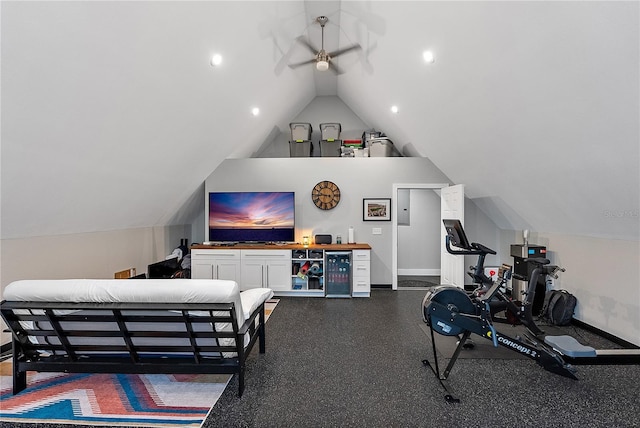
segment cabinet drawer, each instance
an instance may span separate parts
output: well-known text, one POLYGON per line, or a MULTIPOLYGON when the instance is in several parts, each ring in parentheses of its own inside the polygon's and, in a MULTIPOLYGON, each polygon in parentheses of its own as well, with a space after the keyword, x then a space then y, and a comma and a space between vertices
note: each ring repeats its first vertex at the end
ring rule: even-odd
POLYGON ((291 252, 287 250, 242 250, 241 255, 241 259, 253 259, 270 260, 274 259, 291 260, 291 252))
POLYGON ((352 251, 353 261, 364 260, 369 261, 370 259, 370 250, 354 250, 352 251))
POLYGON ((365 277, 369 278, 370 274, 370 262, 368 261, 363 261, 355 260, 353 263, 353 276, 354 278, 359 277, 365 277))
POLYGON ((370 278, 368 277, 354 277, 353 280, 353 292, 369 292, 370 290, 370 278))
POLYGON ((197 259, 201 260, 214 259, 235 259, 240 260, 240 250, 199 250, 195 249, 191 251, 191 256, 192 260, 197 259))

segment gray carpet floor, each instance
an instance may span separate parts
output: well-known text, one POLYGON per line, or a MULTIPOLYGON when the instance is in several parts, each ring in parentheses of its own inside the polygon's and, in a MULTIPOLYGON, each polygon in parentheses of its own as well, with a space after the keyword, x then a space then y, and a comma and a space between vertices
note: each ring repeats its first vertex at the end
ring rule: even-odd
POLYGON ((430 370, 421 361, 430 354, 430 343, 421 319, 421 305, 424 290, 374 290, 370 299, 283 298, 267 323, 267 353, 260 356, 255 350, 248 362, 245 393, 241 398, 237 398, 235 377, 207 418, 202 427, 469 427, 504 427, 525 426, 548 427, 640 427, 637 413, 640 366, 578 366, 578 381, 555 375, 544 370, 531 360, 512 358, 463 358, 457 361, 448 383, 462 403, 451 404, 444 401, 444 392, 430 370))
MULTIPOLYGON (((373 291, 370 299, 282 298, 267 323, 266 354, 259 354, 256 346, 249 357, 246 372, 246 388, 242 397, 237 397, 237 380, 235 376, 204 422, 203 427, 507 427, 525 426, 546 427, 640 427, 638 414, 640 374, 640 366, 577 366, 579 381, 558 376, 546 371, 529 359, 519 359, 514 352, 492 357, 491 349, 467 354, 458 360, 449 379, 449 385, 461 402, 454 405, 445 401, 444 392, 429 368, 422 365, 422 360, 431 356, 429 334, 421 318, 421 304, 425 291, 419 289, 396 291, 381 289, 373 291)), ((55 428, 63 425, 41 424, 19 424, 22 428, 55 428)), ((473 335, 477 343, 485 340, 473 335)), ((511 326, 497 326, 500 331, 511 326)))

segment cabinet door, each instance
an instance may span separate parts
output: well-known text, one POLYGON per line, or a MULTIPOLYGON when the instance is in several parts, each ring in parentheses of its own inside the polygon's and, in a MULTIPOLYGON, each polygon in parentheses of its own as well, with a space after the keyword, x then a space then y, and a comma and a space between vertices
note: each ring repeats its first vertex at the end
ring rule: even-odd
POLYGON ((195 279, 218 279, 233 280, 239 282, 240 278, 240 250, 213 250, 192 250, 192 268, 191 277, 195 279))
POLYGON ((213 259, 204 257, 200 258, 196 258, 192 257, 191 276, 194 279, 214 279, 214 263, 213 259))
POLYGON ((239 283, 240 291, 255 288, 260 288, 264 286, 264 278, 265 272, 264 260, 258 259, 247 259, 245 258, 242 263, 241 272, 241 283, 239 283))
POLYGON ((240 260, 218 260, 214 268, 215 272, 214 273, 216 279, 227 280, 232 280, 240 283, 240 260))
POLYGON ((265 270, 266 280, 264 286, 273 290, 286 291, 291 290, 291 260, 271 260, 266 262, 266 266, 265 270))

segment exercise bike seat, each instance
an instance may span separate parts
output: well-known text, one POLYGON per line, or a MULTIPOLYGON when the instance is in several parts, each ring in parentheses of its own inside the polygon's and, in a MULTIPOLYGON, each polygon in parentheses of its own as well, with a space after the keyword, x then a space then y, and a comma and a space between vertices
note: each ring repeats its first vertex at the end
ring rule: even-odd
POLYGON ((572 358, 596 357, 596 350, 592 347, 583 345, 571 336, 565 335, 561 335, 559 336, 546 336, 544 340, 545 343, 551 346, 562 354, 572 358))

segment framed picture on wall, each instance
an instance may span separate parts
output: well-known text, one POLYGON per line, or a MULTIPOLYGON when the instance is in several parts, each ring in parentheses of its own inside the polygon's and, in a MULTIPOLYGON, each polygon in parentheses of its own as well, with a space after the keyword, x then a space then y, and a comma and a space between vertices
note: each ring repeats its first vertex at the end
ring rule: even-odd
POLYGON ((363 221, 391 221, 391 198, 363 198, 363 221))

